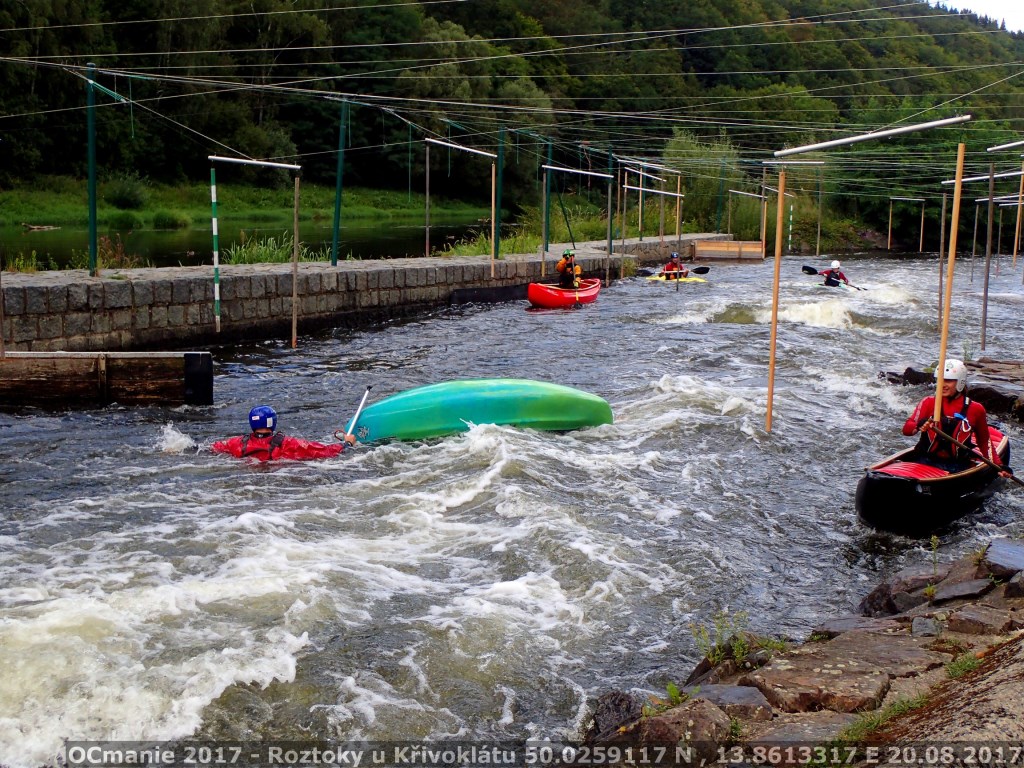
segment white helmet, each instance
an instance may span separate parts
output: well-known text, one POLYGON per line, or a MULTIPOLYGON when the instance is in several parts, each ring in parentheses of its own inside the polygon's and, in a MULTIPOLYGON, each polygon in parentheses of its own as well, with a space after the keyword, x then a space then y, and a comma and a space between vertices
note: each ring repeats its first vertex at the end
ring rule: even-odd
POLYGON ((837 260, 833 260, 831 263, 831 269, 840 269, 841 263, 837 260))
MULTIPOLYGON (((946 381, 956 381, 956 391, 961 392, 965 390, 968 372, 966 365, 960 360, 950 358, 945 361, 943 372, 943 379, 946 381)), ((938 380, 938 369, 935 370, 935 379, 938 380)))

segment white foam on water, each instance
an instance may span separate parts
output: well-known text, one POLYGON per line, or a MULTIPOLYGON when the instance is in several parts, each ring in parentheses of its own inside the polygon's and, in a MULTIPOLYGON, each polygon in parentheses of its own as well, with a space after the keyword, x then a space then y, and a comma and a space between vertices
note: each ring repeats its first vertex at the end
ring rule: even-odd
POLYGON ((200 725, 202 710, 232 683, 245 682, 265 686, 274 680, 293 680, 296 654, 307 641, 275 627, 265 632, 247 628, 233 631, 231 639, 209 637, 207 628, 195 635, 177 620, 189 601, 142 588, 112 596, 58 598, 8 611, 0 629, 0 646, 4 647, 5 674, 0 677, 0 763, 13 768, 32 768, 55 761, 64 739, 148 740, 181 738, 190 735, 200 725), (165 657, 161 647, 189 642, 197 642, 192 655, 165 657))
POLYGON ((190 437, 175 428, 172 421, 162 427, 160 438, 157 444, 157 449, 165 453, 180 454, 190 450, 195 450, 197 446, 196 442, 190 437))
MULTIPOLYGON (((845 295, 841 298, 819 301, 781 302, 778 311, 778 321, 825 328, 847 329, 853 326, 850 310, 845 295)), ((771 323, 771 307, 763 307, 756 310, 755 315, 759 323, 771 323)))

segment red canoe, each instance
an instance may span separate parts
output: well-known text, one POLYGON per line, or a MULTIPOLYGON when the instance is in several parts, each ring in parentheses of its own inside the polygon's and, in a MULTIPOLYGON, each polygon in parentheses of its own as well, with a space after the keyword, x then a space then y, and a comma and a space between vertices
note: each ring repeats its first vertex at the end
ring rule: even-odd
POLYGON ((527 297, 529 302, 535 307, 550 308, 564 308, 595 301, 601 288, 601 280, 597 278, 581 279, 579 288, 563 288, 550 284, 532 283, 528 284, 527 297))

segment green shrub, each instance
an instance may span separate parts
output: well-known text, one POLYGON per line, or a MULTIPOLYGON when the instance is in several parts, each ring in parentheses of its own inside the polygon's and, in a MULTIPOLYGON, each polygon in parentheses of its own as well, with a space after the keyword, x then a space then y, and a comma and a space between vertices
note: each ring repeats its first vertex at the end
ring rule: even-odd
POLYGON ((142 227, 143 223, 136 214, 126 211, 111 214, 107 219, 107 224, 109 228, 119 231, 130 231, 142 227))
POLYGON ((132 209, 140 209, 145 205, 147 198, 146 182, 136 173, 132 172, 120 175, 105 184, 104 198, 107 202, 115 207, 123 210, 132 209))
POLYGON ((175 212, 171 212, 163 210, 159 210, 153 214, 153 227, 156 229, 162 229, 166 230, 188 228, 191 223, 187 215, 175 212))

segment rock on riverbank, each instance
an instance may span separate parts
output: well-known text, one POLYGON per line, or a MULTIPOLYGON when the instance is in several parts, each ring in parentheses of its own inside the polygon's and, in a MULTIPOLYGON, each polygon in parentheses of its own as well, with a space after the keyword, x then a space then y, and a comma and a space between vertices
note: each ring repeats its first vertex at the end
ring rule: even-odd
MULTIPOLYGON (((970 397, 983 405, 989 413, 1004 414, 1024 423, 1024 361, 999 361, 983 356, 977 360, 965 361, 969 371, 967 387, 970 397)), ((909 365, 900 370, 889 370, 880 372, 879 377, 895 384, 907 385, 934 384, 933 367, 919 365, 909 365)))
POLYGON ((1024 706, 1024 578, 1024 540, 996 539, 982 550, 954 563, 906 568, 865 596, 856 615, 832 618, 819 625, 804 644, 780 652, 752 635, 732 638, 719 649, 725 656, 714 665, 707 657, 666 700, 613 690, 599 697, 584 743, 588 746, 650 747, 692 747, 698 757, 714 761, 734 747, 810 747, 834 742, 865 713, 880 713, 892 704, 914 700, 924 705, 889 720, 869 738, 879 744, 906 739, 1024 739, 1024 720, 1018 717, 1024 706), (951 673, 971 669, 956 680, 951 673), (734 648, 750 649, 738 658, 734 648))

